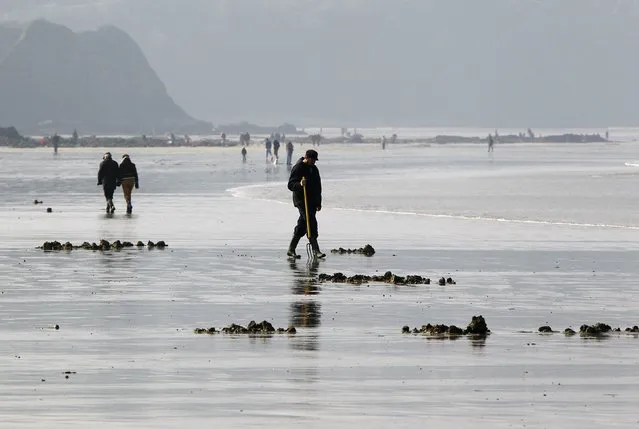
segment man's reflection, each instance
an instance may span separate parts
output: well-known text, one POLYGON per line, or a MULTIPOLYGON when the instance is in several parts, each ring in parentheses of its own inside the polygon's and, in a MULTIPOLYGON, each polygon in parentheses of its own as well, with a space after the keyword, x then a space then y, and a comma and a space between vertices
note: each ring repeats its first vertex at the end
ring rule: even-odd
MULTIPOLYGON (((289 264, 293 272, 293 277, 292 294, 301 298, 291 303, 291 318, 290 323, 299 328, 316 328, 320 326, 321 322, 321 304, 312 298, 319 294, 320 290, 317 279, 319 264, 319 260, 313 260, 308 264, 298 263, 292 259, 289 264)), ((318 350, 318 337, 317 332, 311 332, 308 336, 300 337, 300 341, 294 341, 294 348, 305 350, 318 350)))

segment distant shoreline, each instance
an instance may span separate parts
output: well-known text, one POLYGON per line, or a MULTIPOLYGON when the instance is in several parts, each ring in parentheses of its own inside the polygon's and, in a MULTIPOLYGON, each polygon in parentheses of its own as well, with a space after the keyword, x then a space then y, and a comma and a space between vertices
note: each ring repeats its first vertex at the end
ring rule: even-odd
MULTIPOLYGON (((171 142, 170 138, 146 137, 97 137, 66 138, 60 137, 59 148, 86 147, 183 147, 230 147, 241 146, 239 139, 203 138, 196 136, 189 138, 176 138, 171 142)), ((542 136, 514 135, 509 135, 493 137, 495 144, 530 143, 603 143, 611 141, 598 134, 568 134, 542 136)), ((454 135, 439 135, 434 137, 424 138, 386 138, 386 145, 409 144, 446 144, 465 143, 488 144, 488 137, 470 137, 454 135)), ((9 139, 0 137, 0 147, 27 148, 52 147, 50 138, 37 139, 33 138, 9 139)), ((382 144, 382 138, 367 137, 357 136, 322 138, 321 144, 382 144)), ((311 144, 311 136, 299 135, 292 135, 285 138, 295 143, 307 142, 311 144)), ((250 145, 259 145, 263 144, 263 139, 252 139, 250 145)))

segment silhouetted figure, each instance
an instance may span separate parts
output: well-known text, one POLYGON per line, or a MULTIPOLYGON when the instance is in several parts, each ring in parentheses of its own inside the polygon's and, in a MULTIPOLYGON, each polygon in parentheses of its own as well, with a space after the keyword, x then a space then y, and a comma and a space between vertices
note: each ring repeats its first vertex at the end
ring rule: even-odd
POLYGON ((315 164, 318 159, 318 153, 313 149, 306 151, 304 158, 300 158, 291 171, 288 183, 288 188, 292 193, 294 206, 298 209, 299 216, 287 253, 290 258, 299 258, 300 256, 296 254, 296 248, 301 238, 307 234, 307 222, 306 214, 308 211, 308 217, 310 229, 309 234, 309 240, 316 258, 323 258, 327 256, 320 251, 317 239, 318 237, 318 226, 316 216, 316 212, 321 211, 322 197, 322 190, 320 174, 318 169, 315 164))
POLYGON ((241 151, 242 157, 242 162, 245 163, 246 163, 247 159, 247 151, 246 147, 243 147, 241 151))
POLYGON ((57 154, 60 141, 60 137, 56 132, 52 137, 52 142, 54 150, 54 154, 57 154))
POLYGON ((136 166, 130 159, 129 154, 123 154, 119 169, 119 173, 120 181, 127 206, 127 213, 132 214, 132 192, 133 188, 138 189, 139 185, 138 175, 136 166))
POLYGON ((110 152, 106 152, 103 157, 103 160, 100 165, 98 173, 98 186, 102 185, 103 187, 104 195, 107 202, 106 209, 107 213, 112 213, 115 211, 115 207, 113 203, 113 194, 116 187, 120 185, 119 178, 120 176, 118 163, 112 159, 110 152))
POLYGON ((273 148, 274 158, 274 163, 277 164, 279 160, 279 153, 280 143, 278 139, 275 139, 273 142, 273 148))
POLYGON ((290 166, 292 163, 292 159, 294 148, 294 147, 291 141, 289 141, 286 145, 287 158, 286 165, 290 166))
POLYGON ((269 159, 272 161, 272 154, 271 150, 272 146, 271 140, 268 138, 266 138, 265 142, 266 160, 268 163, 269 159))
POLYGON ((248 146, 250 142, 250 136, 248 132, 244 133, 241 133, 240 136, 240 141, 241 145, 246 146, 248 146))
POLYGON ((382 144, 382 149, 384 150, 386 149, 386 145, 387 139, 386 141, 386 136, 382 136, 382 140, 381 138, 382 144))
POLYGON ((489 134, 488 139, 488 151, 489 153, 493 152, 494 148, 494 141, 492 135, 489 134))

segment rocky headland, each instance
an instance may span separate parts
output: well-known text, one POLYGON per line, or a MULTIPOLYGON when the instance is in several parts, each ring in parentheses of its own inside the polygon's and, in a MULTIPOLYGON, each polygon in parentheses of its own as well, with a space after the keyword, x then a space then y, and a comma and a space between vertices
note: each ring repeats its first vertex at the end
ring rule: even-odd
POLYGON ((71 134, 75 128, 87 134, 152 134, 169 132, 209 134, 212 130, 212 124, 194 119, 178 106, 168 94, 165 86, 151 66, 137 43, 125 32, 113 26, 107 26, 94 31, 76 33, 66 27, 43 20, 38 20, 26 24, 0 23, 0 114, 1 126, 14 126, 21 134, 42 135, 57 133, 71 134))

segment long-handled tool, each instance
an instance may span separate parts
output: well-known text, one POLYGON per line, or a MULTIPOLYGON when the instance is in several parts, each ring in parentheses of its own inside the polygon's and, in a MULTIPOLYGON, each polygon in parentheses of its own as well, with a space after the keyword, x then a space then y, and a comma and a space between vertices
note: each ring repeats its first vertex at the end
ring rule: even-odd
POLYGON ((306 223, 306 230, 307 228, 306 234, 308 241, 307 246, 306 244, 307 255, 310 260, 312 260, 316 257, 312 247, 311 240, 310 224, 309 215, 308 202, 306 186, 306 181, 304 180, 303 190, 304 196, 305 213, 306 223))

